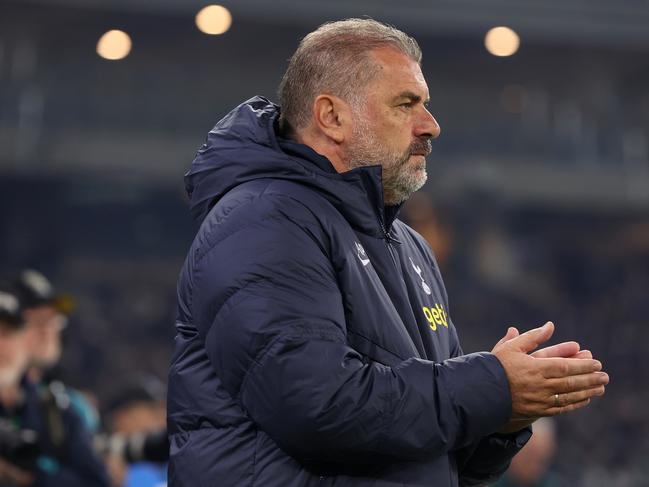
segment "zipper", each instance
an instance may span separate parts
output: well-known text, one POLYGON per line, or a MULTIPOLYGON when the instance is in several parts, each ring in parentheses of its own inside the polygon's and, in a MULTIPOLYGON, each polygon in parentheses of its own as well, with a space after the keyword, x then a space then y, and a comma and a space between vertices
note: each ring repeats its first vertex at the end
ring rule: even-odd
POLYGON ((380 225, 384 235, 384 240, 388 249, 388 251, 392 259, 394 265, 398 270, 397 259, 396 261, 395 251, 392 245, 392 242, 397 240, 393 238, 390 234, 386 229, 383 221, 379 220, 380 225))

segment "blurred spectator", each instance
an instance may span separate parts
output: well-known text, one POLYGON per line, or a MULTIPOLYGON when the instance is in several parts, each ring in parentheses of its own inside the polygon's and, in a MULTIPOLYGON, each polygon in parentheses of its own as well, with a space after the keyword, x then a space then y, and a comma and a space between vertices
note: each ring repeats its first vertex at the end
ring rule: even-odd
POLYGON ((20 315, 19 303, 14 291, 4 285, 0 290, 0 442, 0 486, 15 486, 31 485, 34 477, 25 462, 21 462, 30 450, 31 438, 24 438, 7 422, 9 416, 7 412, 17 407, 20 401, 20 378, 27 364, 27 355, 24 343, 24 336, 23 321, 20 315))
POLYGON ((442 268, 446 267, 453 243, 453 236, 450 228, 440 222, 430 197, 422 192, 413 193, 404 206, 400 218, 425 238, 433 250, 439 264, 442 268))
POLYGON ((552 462, 556 448, 555 426, 551 418, 542 418, 535 422, 533 427, 534 433, 531 438, 523 448, 513 459, 508 471, 494 486, 499 487, 560 487, 566 484, 551 470, 552 462))
POLYGON ((25 373, 30 359, 28 336, 17 290, 3 284, 0 288, 0 485, 4 487, 24 486, 39 487, 103 487, 108 485, 105 469, 92 452, 90 439, 78 416, 69 407, 69 400, 63 389, 54 385, 50 387, 40 387, 33 383, 25 373))
POLYGON ((109 422, 111 429, 111 437, 107 439, 107 462, 114 487, 161 487, 166 485, 166 478, 169 446, 167 435, 166 420, 165 387, 157 378, 150 376, 143 376, 127 382, 115 395, 109 406, 109 422))
POLYGON ((556 435, 554 421, 550 418, 542 418, 533 424, 533 437, 513 459, 507 472, 494 487, 560 487, 566 485, 551 469, 556 447, 556 435))
MULTIPOLYGON (((44 275, 37 271, 25 268, 15 279, 14 284, 19 292, 26 324, 25 329, 25 336, 29 359, 28 376, 33 383, 45 386, 56 382, 55 387, 65 387, 58 381, 51 381, 47 374, 55 367, 61 358, 62 348, 62 339, 61 335, 68 322, 68 316, 74 307, 73 301, 69 296, 57 295, 51 283, 44 275)), ((66 387, 65 391, 73 407, 91 433, 96 433, 99 423, 99 419, 97 410, 84 394, 72 388, 66 387)))

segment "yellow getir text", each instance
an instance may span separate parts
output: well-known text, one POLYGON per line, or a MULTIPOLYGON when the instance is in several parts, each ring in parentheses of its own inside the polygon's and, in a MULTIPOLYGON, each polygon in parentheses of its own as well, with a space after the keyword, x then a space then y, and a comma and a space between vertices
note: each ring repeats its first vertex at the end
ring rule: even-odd
POLYGON ((429 324, 430 328, 434 331, 436 331, 438 326, 443 326, 448 328, 448 322, 447 315, 443 307, 436 303, 434 308, 431 308, 424 306, 423 309, 424 314, 429 324))

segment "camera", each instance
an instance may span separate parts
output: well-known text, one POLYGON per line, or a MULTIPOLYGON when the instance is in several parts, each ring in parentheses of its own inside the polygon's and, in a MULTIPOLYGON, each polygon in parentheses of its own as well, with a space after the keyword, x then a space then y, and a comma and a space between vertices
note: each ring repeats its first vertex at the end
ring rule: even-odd
POLYGON ((4 418, 0 418, 0 458, 24 470, 32 471, 36 469, 38 459, 42 454, 42 450, 39 445, 37 433, 33 430, 17 428, 12 422, 4 418))
POLYGON ((168 461, 169 453, 169 443, 166 429, 154 432, 127 435, 118 434, 108 435, 100 435, 95 440, 95 446, 96 450, 103 454, 110 454, 115 455, 121 458, 127 463, 132 463, 144 461, 158 463, 164 463, 168 461))

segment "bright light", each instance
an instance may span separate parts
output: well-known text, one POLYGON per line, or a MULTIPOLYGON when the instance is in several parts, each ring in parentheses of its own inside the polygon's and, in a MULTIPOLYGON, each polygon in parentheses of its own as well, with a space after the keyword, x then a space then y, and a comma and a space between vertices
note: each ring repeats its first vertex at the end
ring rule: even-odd
POLYGON ((118 30, 111 30, 102 35, 97 44, 96 50, 99 56, 105 59, 112 60, 119 60, 125 58, 130 52, 132 45, 131 39, 125 32, 118 30))
POLYGON ((232 22, 232 17, 228 9, 220 5, 209 5, 200 10, 196 16, 196 24, 201 32, 211 35, 219 35, 228 31, 232 22))
POLYGON ((508 27, 500 26, 489 30, 485 37, 485 47, 492 55, 502 57, 510 56, 516 53, 520 44, 520 40, 518 34, 508 27))

